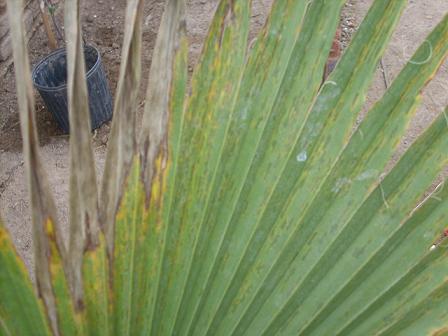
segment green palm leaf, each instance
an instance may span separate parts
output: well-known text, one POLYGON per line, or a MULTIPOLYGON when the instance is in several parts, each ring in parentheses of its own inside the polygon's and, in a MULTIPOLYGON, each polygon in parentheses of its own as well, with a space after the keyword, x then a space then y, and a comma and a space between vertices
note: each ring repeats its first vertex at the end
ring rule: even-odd
POLYGON ((448 189, 441 184, 427 198, 422 198, 448 162, 448 109, 443 112, 388 172, 386 169, 419 103, 421 92, 448 54, 448 15, 438 24, 382 97, 359 125, 355 124, 380 59, 407 1, 375 0, 348 49, 329 78, 322 83, 324 69, 344 0, 275 0, 268 21, 256 40, 248 46, 251 0, 220 0, 200 60, 189 83, 187 72, 187 44, 184 0, 167 0, 152 61, 145 110, 139 136, 135 122, 136 100, 140 82, 142 0, 128 0, 121 66, 104 177, 99 198, 90 138, 78 0, 66 0, 66 21, 71 138, 70 237, 68 249, 62 241, 51 196, 39 156, 28 61, 22 23, 22 2, 9 0, 8 7, 13 35, 16 73, 22 80, 17 85, 28 180, 32 199, 37 283, 35 292, 4 228, 0 225, 0 333, 7 335, 222 335, 417 335, 433 332, 443 333, 448 323, 447 243, 448 189))
POLYGON ((44 314, 43 303, 37 298, 31 282, 28 278, 24 263, 20 260, 0 218, 0 294, 1 298, 0 311, 0 335, 23 335, 35 333, 41 335, 50 335, 48 323, 44 314))

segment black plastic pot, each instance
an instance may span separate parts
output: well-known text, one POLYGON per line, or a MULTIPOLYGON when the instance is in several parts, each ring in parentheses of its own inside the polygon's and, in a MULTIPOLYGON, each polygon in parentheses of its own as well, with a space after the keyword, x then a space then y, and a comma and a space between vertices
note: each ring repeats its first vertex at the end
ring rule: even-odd
MULTIPOLYGON (((34 68, 32 74, 33 83, 39 92, 44 101, 47 108, 53 115, 59 125, 65 133, 69 133, 69 122, 67 92, 67 72, 66 67, 67 63, 65 47, 54 51, 39 62, 34 68)), ((88 91, 92 130, 98 128, 105 122, 111 119, 113 106, 112 99, 105 73, 103 69, 99 52, 95 47, 86 45, 84 49, 86 68, 86 75, 88 91)))

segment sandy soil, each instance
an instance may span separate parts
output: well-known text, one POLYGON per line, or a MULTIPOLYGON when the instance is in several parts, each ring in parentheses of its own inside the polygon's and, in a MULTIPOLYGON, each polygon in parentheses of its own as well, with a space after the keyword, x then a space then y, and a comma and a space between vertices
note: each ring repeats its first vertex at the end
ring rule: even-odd
MULTIPOLYGON (((32 255, 31 224, 21 148, 21 143, 16 100, 13 68, 11 64, 0 64, 0 212, 13 236, 15 243, 29 268, 33 267, 32 255)), ((388 84, 392 81, 415 49, 448 10, 448 2, 444 0, 410 0, 409 4, 383 60, 384 69, 388 84)), ((112 90, 115 89, 119 66, 123 24, 124 0, 84 0, 83 27, 86 40, 99 48, 112 90)), ((40 98, 36 96, 36 105, 43 158, 48 171, 59 212, 60 221, 66 226, 68 213, 67 203, 68 195, 68 138, 60 133, 52 117, 44 107, 40 98)), ((403 152, 448 103, 448 62, 444 63, 436 77, 425 91, 422 107, 418 111, 396 157, 403 152)), ((188 0, 188 32, 191 45, 190 72, 196 61, 217 0, 188 0)), ((146 1, 144 16, 143 49, 143 68, 145 72, 142 78, 147 78, 151 55, 164 1, 160 0, 146 1)), ((346 45, 373 0, 349 0, 344 8, 343 19, 342 44, 346 45)), ((93 141, 98 173, 101 172, 104 162, 109 126, 105 125, 94 134, 93 141)), ((31 62, 34 64, 49 51, 42 27, 38 27, 29 45, 31 62)), ((254 5, 252 37, 263 24, 272 0, 256 0, 254 5)), ((381 67, 379 69, 370 92, 365 110, 382 95, 386 87, 381 67)), ((145 81, 143 82, 141 100, 143 100, 145 81)))
MULTIPOLYGON (((426 37, 448 12, 448 2, 444 0, 410 0, 399 22, 398 26, 386 51, 382 58, 382 66, 380 65, 371 87, 361 118, 367 113, 369 107, 382 96, 388 86, 397 76, 402 68, 420 45, 424 42, 426 37)), ((446 59, 435 76, 422 92, 422 102, 411 121, 408 129, 387 169, 389 171, 404 152, 431 123, 448 105, 448 59, 446 59)), ((349 16, 354 18, 356 25, 362 20, 373 0, 351 0, 347 10, 349 16)), ((426 195, 440 183, 448 178, 448 166, 444 170, 426 193, 426 195)))
MULTIPOLYGON (((436 24, 448 13, 448 2, 444 0, 410 0, 409 4, 403 14, 398 27, 386 52, 383 57, 383 64, 388 84, 392 82, 399 72, 436 24)), ((417 112, 403 141, 400 149, 400 153, 412 143, 415 139, 448 104, 448 61, 445 61, 434 78, 423 92, 423 103, 417 112)), ((386 87, 384 77, 382 71, 378 71, 370 92, 367 103, 366 109, 384 93, 386 87)), ((364 16, 373 0, 355 0, 356 5, 351 6, 351 12, 357 23, 364 16)))

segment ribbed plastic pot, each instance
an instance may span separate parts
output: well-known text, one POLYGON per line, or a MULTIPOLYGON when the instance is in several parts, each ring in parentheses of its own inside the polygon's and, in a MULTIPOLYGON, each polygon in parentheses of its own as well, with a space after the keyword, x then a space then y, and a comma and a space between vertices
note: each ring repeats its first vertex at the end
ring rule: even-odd
MULTIPOLYGON (((68 99, 67 96, 67 60, 65 47, 54 51, 39 62, 34 68, 32 74, 33 84, 39 92, 47 108, 52 114, 60 127, 65 133, 69 133, 68 99)), ((112 118, 113 103, 106 76, 102 64, 100 54, 96 48, 87 44, 84 49, 86 68, 86 76, 88 91, 92 130, 98 128, 105 122, 112 118)))

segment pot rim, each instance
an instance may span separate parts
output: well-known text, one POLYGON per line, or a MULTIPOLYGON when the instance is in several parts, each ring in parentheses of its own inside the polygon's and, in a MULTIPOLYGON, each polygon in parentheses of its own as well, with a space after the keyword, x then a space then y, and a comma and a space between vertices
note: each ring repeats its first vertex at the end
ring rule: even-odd
MULTIPOLYGON (((36 74, 39 69, 48 59, 52 58, 56 55, 62 54, 66 54, 66 47, 58 48, 46 56, 35 65, 32 72, 32 78, 33 84, 38 90, 51 91, 59 91, 67 87, 67 84, 62 84, 58 86, 48 86, 37 83, 36 78, 36 74)), ((85 45, 83 49, 93 49, 96 53, 97 58, 93 66, 87 71, 86 76, 86 80, 97 70, 100 65, 101 58, 99 51, 95 46, 91 45, 85 45)))

